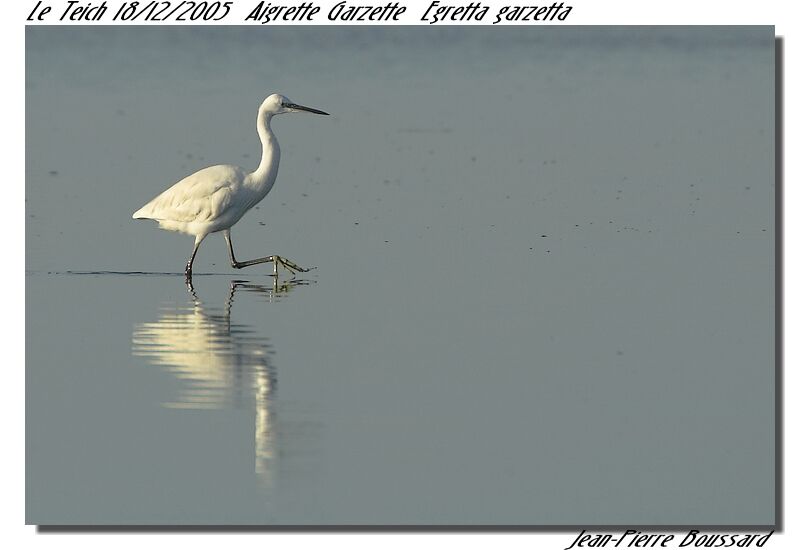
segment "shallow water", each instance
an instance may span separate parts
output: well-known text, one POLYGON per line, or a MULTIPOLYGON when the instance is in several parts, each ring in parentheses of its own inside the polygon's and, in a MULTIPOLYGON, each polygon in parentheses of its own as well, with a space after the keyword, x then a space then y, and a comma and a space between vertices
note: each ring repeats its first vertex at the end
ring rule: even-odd
POLYGON ((394 28, 32 28, 27 29, 26 333, 27 521, 42 524, 768 524, 774 522, 774 88, 772 28, 394 28), (180 276, 192 240, 130 219, 131 212, 184 175, 213 163, 258 164, 255 108, 272 90, 332 113, 333 117, 285 116, 274 121, 283 154, 277 185, 268 197, 233 229, 233 239, 241 259, 277 253, 316 269, 294 281, 269 278, 269 265, 233 272, 220 236, 207 238, 197 256, 193 293, 180 276))

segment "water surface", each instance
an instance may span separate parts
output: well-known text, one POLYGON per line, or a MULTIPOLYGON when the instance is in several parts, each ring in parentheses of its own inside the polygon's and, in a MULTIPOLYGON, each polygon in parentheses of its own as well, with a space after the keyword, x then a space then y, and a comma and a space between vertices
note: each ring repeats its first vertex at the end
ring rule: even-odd
POLYGON ((27 521, 42 524, 443 524, 447 525, 708 524, 768 524, 774 521, 774 91, 773 28, 130 28, 30 27, 26 39, 26 333, 27 521), (270 265, 231 271, 222 237, 210 236, 198 252, 193 293, 179 275, 191 249, 191 239, 129 219, 132 212, 178 179, 209 164, 234 163, 253 169, 260 158, 254 116, 263 97, 276 90, 333 116, 290 115, 274 120, 283 155, 276 188, 232 230, 238 257, 280 254, 316 270, 295 281, 267 277, 270 265))

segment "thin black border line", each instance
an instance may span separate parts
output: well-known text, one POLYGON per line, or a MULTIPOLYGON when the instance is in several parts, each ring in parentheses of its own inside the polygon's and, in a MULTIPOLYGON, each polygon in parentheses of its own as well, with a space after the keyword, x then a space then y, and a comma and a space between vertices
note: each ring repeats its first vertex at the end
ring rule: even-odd
POLYGON ((775 499, 774 507, 775 523, 771 525, 598 525, 535 526, 531 525, 351 525, 145 525, 36 525, 37 534, 78 533, 144 533, 167 532, 179 533, 202 532, 394 532, 400 533, 431 532, 571 532, 584 529, 596 532, 623 531, 633 529, 641 531, 680 532, 695 529, 710 532, 718 531, 784 532, 784 446, 783 383, 784 351, 783 285, 784 279, 783 236, 784 136, 783 118, 784 114, 784 37, 776 36, 774 47, 774 111, 775 183, 774 210, 775 222, 774 259, 775 385, 774 389, 775 413, 775 499))
POLYGON ((782 532, 773 525, 743 525, 715 526, 693 525, 680 526, 672 525, 627 525, 571 525, 557 526, 503 525, 453 525, 449 526, 431 525, 286 525, 282 526, 260 525, 184 525, 180 526, 158 525, 86 525, 37 525, 37 532, 44 534, 73 533, 157 533, 228 532, 323 533, 350 532, 354 533, 367 532, 401 533, 406 534, 422 532, 447 533, 480 532, 484 533, 517 532, 560 532, 567 533, 585 530, 592 532, 623 532, 627 530, 685 533, 691 529, 703 532, 748 532, 755 533, 782 532))
POLYGON ((783 252, 784 236, 783 232, 784 210, 783 198, 784 174, 784 89, 784 37, 775 37, 775 106, 775 136, 774 140, 775 154, 775 246, 774 254, 775 288, 775 386, 774 392, 775 410, 775 527, 778 532, 783 532, 784 524, 784 464, 783 460, 784 444, 783 437, 784 431, 783 398, 784 338, 783 270, 784 266, 783 252))

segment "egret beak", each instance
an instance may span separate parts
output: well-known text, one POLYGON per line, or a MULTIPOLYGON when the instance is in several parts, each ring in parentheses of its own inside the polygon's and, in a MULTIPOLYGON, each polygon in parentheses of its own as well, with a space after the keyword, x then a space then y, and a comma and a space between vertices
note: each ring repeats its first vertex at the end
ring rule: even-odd
POLYGON ((290 103, 285 106, 291 109, 299 111, 304 111, 316 114, 325 115, 329 115, 329 113, 313 108, 300 105, 298 104, 290 103))

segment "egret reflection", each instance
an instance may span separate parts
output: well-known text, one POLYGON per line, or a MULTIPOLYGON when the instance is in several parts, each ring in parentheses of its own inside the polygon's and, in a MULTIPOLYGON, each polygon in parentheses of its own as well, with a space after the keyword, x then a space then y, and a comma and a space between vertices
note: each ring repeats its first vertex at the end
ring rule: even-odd
POLYGON ((166 407, 192 410, 251 407, 255 410, 255 472, 259 480, 267 486, 271 485, 271 475, 274 470, 276 422, 275 399, 277 387, 277 371, 273 363, 273 351, 266 337, 260 335, 252 326, 232 322, 231 315, 235 298, 247 292, 269 301, 306 282, 295 280, 279 283, 276 279, 271 287, 240 280, 233 280, 230 285, 230 290, 222 308, 214 308, 203 303, 191 287, 189 304, 162 306, 157 321, 135 324, 132 339, 132 354, 145 358, 150 364, 160 366, 180 381, 180 388, 175 399, 162 404, 166 407))

